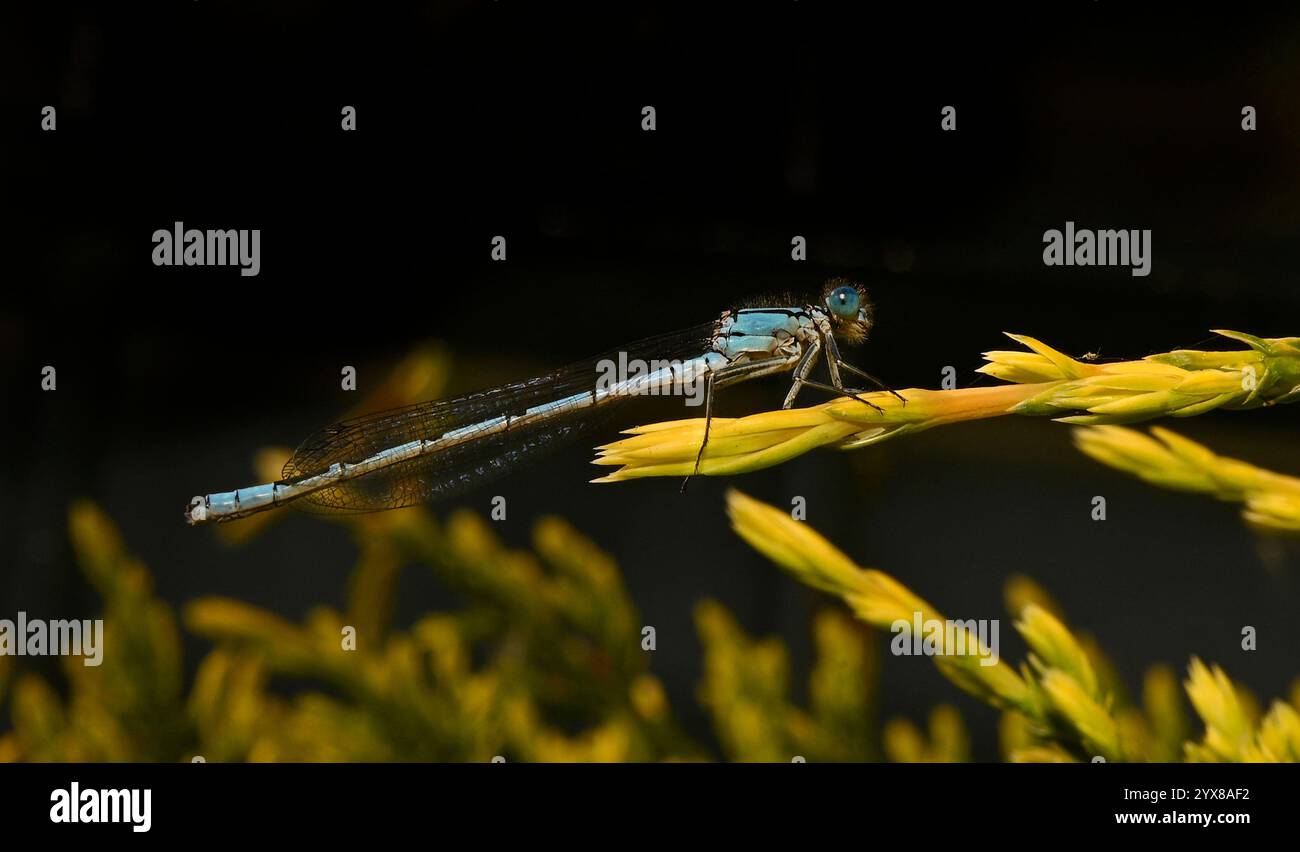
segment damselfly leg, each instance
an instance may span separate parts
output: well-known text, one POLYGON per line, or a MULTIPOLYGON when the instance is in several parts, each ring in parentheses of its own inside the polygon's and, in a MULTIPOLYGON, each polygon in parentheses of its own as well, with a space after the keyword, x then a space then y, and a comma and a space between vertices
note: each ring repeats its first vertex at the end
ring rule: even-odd
POLYGON ((827 364, 832 386, 819 385, 806 381, 809 386, 835 393, 847 394, 883 414, 883 409, 860 396, 865 391, 860 389, 852 389, 845 386, 839 372, 841 368, 870 381, 882 390, 889 392, 897 398, 905 405, 906 401, 901 395, 870 374, 846 362, 840 355, 837 344, 833 335, 821 334, 818 339, 826 348, 828 356, 827 364))
POLYGON ((864 378, 873 383, 876 387, 893 395, 900 401, 902 405, 906 405, 906 399, 899 393, 875 377, 858 368, 853 365, 841 360, 838 363, 839 368, 864 378))
POLYGON ((884 409, 859 395, 867 391, 860 389, 847 388, 843 386, 837 387, 821 382, 806 379, 801 383, 808 387, 826 392, 836 396, 848 396, 868 406, 881 414, 885 413, 884 409))
POLYGON ((705 424, 703 438, 694 465, 693 473, 684 479, 681 486, 681 492, 685 493, 690 478, 698 472, 702 457, 708 442, 712 416, 712 408, 715 373, 711 372, 705 378, 705 424))
POLYGON ((833 335, 820 335, 810 345, 794 371, 792 384, 782 408, 791 408, 801 388, 805 386, 841 396, 850 396, 883 414, 883 409, 860 396, 866 390, 851 388, 845 385, 840 374, 841 369, 867 379, 881 389, 893 394, 905 405, 905 398, 868 373, 846 362, 840 356, 833 335), (808 378, 824 346, 828 353, 827 366, 832 381, 829 385, 808 378))
POLYGON ((810 345, 795 369, 791 386, 783 403, 783 409, 791 408, 801 388, 817 362, 822 346, 820 340, 816 340, 810 345))
POLYGON ((699 467, 708 442, 711 424, 714 392, 725 386, 756 377, 786 372, 794 364, 798 363, 803 356, 796 354, 791 356, 731 365, 712 371, 706 376, 705 411, 705 425, 703 437, 692 472, 683 481, 681 489, 684 493, 690 478, 699 473, 699 467))

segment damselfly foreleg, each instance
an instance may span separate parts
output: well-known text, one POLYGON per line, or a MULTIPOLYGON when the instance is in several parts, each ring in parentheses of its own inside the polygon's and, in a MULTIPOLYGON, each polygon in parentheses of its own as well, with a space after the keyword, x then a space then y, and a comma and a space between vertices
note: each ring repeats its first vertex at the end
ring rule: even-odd
POLYGON ((861 396, 865 391, 861 389, 854 389, 841 386, 837 387, 821 382, 806 379, 801 383, 808 387, 823 391, 836 396, 848 396, 866 405, 884 415, 884 409, 861 396))
POLYGON ((842 360, 837 363, 840 368, 854 374, 871 382, 881 390, 885 391, 893 395, 904 405, 906 405, 906 399, 899 393, 872 375, 842 360))
MULTIPOLYGON (((882 413, 883 409, 858 395, 866 391, 849 388, 843 382, 839 372, 841 368, 870 381, 879 388, 892 394, 905 405, 906 401, 903 396, 868 373, 848 363, 841 357, 834 336, 820 333, 819 338, 825 346, 828 354, 827 365, 831 380, 832 390, 843 395, 849 395, 882 413)), ((804 383, 815 386, 810 382, 804 383)), ((826 389, 825 385, 819 389, 826 389)))

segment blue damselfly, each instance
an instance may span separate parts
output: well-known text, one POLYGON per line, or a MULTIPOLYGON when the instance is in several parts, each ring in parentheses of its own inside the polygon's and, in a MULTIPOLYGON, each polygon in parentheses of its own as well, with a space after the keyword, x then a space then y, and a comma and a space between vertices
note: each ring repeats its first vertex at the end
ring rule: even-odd
POLYGON ((843 279, 831 279, 819 299, 803 305, 762 304, 728 310, 711 323, 641 342, 536 378, 482 391, 353 418, 330 426, 307 438, 291 457, 276 482, 194 497, 185 514, 191 524, 233 520, 286 504, 320 512, 366 512, 403 507, 462 492, 512 468, 524 460, 584 432, 613 404, 637 396, 671 394, 702 385, 706 426, 696 467, 707 445, 715 390, 752 378, 790 372, 793 378, 783 406, 789 409, 804 386, 839 395, 855 395, 863 391, 844 385, 842 373, 850 373, 886 389, 876 378, 842 360, 838 344, 863 342, 873 326, 873 311, 863 288, 843 279), (649 365, 631 375, 610 375, 610 365, 649 365), (830 384, 809 378, 814 367, 825 358, 830 384))

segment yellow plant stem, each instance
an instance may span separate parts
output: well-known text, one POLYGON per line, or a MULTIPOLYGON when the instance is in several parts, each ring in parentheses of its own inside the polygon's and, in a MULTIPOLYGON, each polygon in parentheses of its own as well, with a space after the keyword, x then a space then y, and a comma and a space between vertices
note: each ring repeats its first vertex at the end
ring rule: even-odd
MULTIPOLYGON (((714 418, 710 424, 708 442, 697 472, 713 476, 744 472, 778 464, 828 443, 849 450, 907 432, 915 432, 952 423, 1002 416, 1012 407, 1050 388, 1053 382, 936 391, 914 388, 901 391, 905 404, 887 392, 862 393, 859 398, 842 398, 815 407, 766 412, 739 418, 714 418), (867 400, 882 410, 877 412, 861 400, 867 400)), ((616 465, 622 468, 593 482, 610 482, 650 476, 685 476, 693 473, 704 435, 705 419, 697 418, 628 429, 629 437, 601 447, 595 465, 616 465)))
POLYGON ((773 411, 736 419, 713 419, 704 451, 705 420, 696 419, 654 424, 629 430, 629 437, 598 448, 594 464, 619 467, 594 482, 613 482, 650 476, 731 475, 776 465, 823 445, 852 449, 945 424, 1008 414, 1043 416, 1078 425, 1121 424, 1163 417, 1190 417, 1218 409, 1246 409, 1300 401, 1300 338, 1263 339, 1239 332, 1219 331, 1220 335, 1246 344, 1250 348, 1230 352, 1179 350, 1134 361, 1098 364, 1075 360, 1028 336, 1007 335, 1032 351, 989 351, 980 372, 1014 384, 995 387, 934 391, 912 388, 901 392, 905 402, 884 391, 843 398, 812 408, 773 411))

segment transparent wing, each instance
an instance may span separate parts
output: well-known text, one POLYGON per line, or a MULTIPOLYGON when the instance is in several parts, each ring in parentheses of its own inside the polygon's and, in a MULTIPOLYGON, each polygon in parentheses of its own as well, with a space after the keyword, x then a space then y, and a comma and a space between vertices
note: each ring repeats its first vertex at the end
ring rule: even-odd
POLYGON ((704 354, 716 327, 713 323, 645 340, 568 366, 539 377, 447 399, 427 402, 357 417, 328 426, 306 439, 282 469, 283 480, 294 481, 320 474, 336 463, 355 463, 389 449, 420 440, 435 440, 455 431, 466 439, 444 449, 390 465, 374 472, 306 495, 290 505, 317 512, 367 512, 408 506, 466 491, 572 440, 608 420, 621 397, 610 397, 598 405, 555 413, 504 431, 491 425, 500 419, 521 416, 532 408, 596 389, 597 364, 608 359, 688 360, 704 354))

